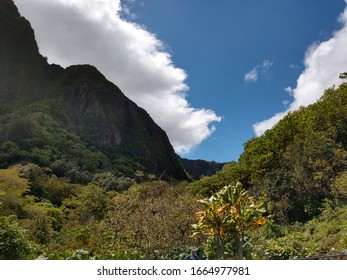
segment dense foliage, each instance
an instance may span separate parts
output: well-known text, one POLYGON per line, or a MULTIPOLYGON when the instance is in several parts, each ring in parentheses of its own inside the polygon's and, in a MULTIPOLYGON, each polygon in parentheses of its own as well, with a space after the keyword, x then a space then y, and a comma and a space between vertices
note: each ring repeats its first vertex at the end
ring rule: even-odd
POLYGON ((66 178, 58 178, 35 164, 21 165, 0 171, 0 229, 1 259, 26 259, 40 256, 51 259, 85 258, 106 259, 153 259, 184 258, 195 241, 191 239, 193 218, 194 214, 198 209, 198 203, 196 198, 186 192, 186 183, 182 182, 175 185, 171 185, 163 181, 154 181, 138 184, 133 181, 120 181, 110 174, 99 175, 91 183, 84 185, 73 183, 66 178))
MULTIPOLYGON (((164 131, 158 127, 146 112, 124 96, 117 86, 110 83, 95 67, 88 65, 71 66, 65 69, 57 65, 49 65, 39 52, 30 23, 20 16, 12 0, 1 0, 0 5, 0 131, 0 259, 184 259, 193 245, 201 258, 218 259, 232 258, 265 259, 279 259, 302 258, 318 254, 347 253, 347 83, 327 89, 322 97, 315 104, 290 113, 262 136, 248 140, 238 161, 223 165, 201 161, 182 161, 193 177, 200 179, 191 183, 183 181, 189 178, 179 161, 164 131), (200 174, 210 175, 218 170, 216 174, 200 178, 200 174)), ((347 79, 346 72, 340 78, 347 79)))
POLYGON ((336 88, 329 88, 317 103, 289 114, 273 128, 260 137, 249 140, 238 162, 229 163, 214 175, 202 178, 192 183, 174 181, 170 183, 160 180, 153 174, 146 174, 140 170, 128 172, 128 159, 116 158, 122 163, 117 165, 100 151, 89 146, 78 137, 59 127, 51 117, 44 113, 34 113, 10 123, 6 128, 8 141, 2 142, 0 149, 1 166, 0 175, 0 259, 30 259, 34 258, 63 259, 184 259, 192 246, 197 247, 200 257, 212 259, 239 258, 258 259, 279 259, 300 258, 320 254, 346 253, 347 231, 347 83, 336 88))
POLYGON ((319 101, 312 105, 290 113, 270 130, 266 131, 263 136, 251 139, 244 146, 244 150, 238 162, 228 164, 214 176, 204 178, 191 184, 190 191, 210 194, 218 190, 224 185, 240 181, 249 192, 256 197, 265 197, 267 211, 274 216, 275 221, 283 225, 298 221, 303 222, 310 220, 320 214, 326 199, 335 200, 340 199, 342 194, 337 192, 336 179, 341 177, 347 170, 347 83, 343 83, 339 87, 327 89, 319 101))

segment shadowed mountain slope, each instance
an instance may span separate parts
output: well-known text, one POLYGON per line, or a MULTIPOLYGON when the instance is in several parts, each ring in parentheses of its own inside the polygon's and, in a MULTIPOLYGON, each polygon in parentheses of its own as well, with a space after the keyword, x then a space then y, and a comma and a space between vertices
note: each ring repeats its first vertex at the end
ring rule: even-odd
POLYGON ((49 65, 46 60, 40 53, 30 23, 20 15, 12 0, 0 0, 0 146, 1 168, 20 162, 31 162, 50 167, 58 162, 71 161, 81 170, 95 171, 107 169, 123 175, 131 176, 140 171, 158 176, 181 180, 188 177, 172 147, 166 134, 151 118, 148 113, 126 97, 117 86, 108 81, 95 67, 88 65, 75 65, 65 69, 57 65, 49 65), (83 157, 92 164, 81 163, 83 157))

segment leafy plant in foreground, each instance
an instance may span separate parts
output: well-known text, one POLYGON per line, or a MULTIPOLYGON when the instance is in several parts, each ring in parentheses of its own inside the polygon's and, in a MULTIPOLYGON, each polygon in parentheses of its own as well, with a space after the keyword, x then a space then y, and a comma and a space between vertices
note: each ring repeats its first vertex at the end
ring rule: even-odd
POLYGON ((256 204, 253 197, 243 190, 241 182, 234 186, 230 185, 225 187, 214 195, 212 195, 209 199, 199 200, 203 206, 204 210, 197 212, 195 216, 197 223, 193 225, 194 231, 194 236, 198 236, 203 235, 206 239, 206 252, 209 258, 223 259, 231 257, 235 257, 238 259, 243 259, 247 244, 247 240, 250 231, 259 227, 265 223, 265 219, 263 216, 265 210, 262 206, 262 202, 256 204))

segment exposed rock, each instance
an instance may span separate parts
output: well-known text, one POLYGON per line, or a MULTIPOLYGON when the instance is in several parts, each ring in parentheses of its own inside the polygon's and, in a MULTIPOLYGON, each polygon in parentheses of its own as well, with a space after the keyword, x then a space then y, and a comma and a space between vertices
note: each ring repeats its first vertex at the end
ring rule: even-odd
POLYGON ((118 157, 126 157, 144 167, 146 172, 180 180, 186 179, 187 175, 173 149, 166 134, 150 117, 148 113, 126 97, 117 86, 108 81, 95 67, 88 65, 79 65, 71 66, 65 69, 57 65, 49 65, 46 60, 40 53, 30 23, 20 15, 12 0, 0 0, 0 7, 0 121, 0 136, 3 141, 8 140, 9 123, 16 123, 16 118, 37 112, 43 113, 49 116, 63 129, 68 130, 90 146, 101 151, 113 160, 118 157))

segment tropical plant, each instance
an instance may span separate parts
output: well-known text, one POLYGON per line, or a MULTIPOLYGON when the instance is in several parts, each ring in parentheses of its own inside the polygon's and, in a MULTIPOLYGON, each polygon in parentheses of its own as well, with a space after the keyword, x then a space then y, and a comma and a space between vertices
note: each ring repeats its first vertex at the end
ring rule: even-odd
POLYGON ((197 223, 193 225, 194 231, 193 236, 199 236, 203 235, 206 239, 206 252, 209 258, 226 259, 224 258, 235 257, 238 259, 243 259, 249 231, 257 228, 265 223, 265 219, 263 215, 265 210, 262 206, 262 202, 256 204, 253 197, 248 194, 247 191, 243 190, 242 184, 238 182, 235 186, 230 185, 225 187, 214 195, 207 199, 199 200, 203 206, 204 210, 197 212, 195 216, 197 223))

